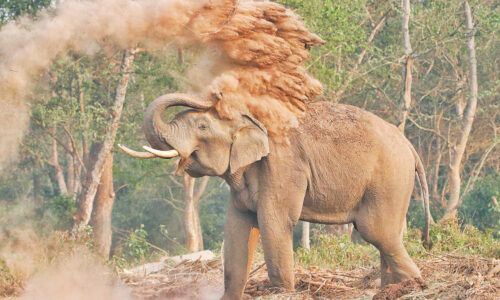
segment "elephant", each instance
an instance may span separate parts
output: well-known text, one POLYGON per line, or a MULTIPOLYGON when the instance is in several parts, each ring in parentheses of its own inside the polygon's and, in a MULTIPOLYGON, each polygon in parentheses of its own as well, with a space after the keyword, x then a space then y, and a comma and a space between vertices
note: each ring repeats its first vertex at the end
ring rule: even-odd
POLYGON ((145 112, 143 128, 147 140, 151 146, 144 146, 145 152, 138 152, 120 145, 122 150, 132 156, 142 158, 165 158, 180 157, 178 172, 186 172, 193 177, 218 176, 224 179, 230 187, 230 202, 227 210, 224 237, 224 299, 242 299, 254 251, 260 236, 269 278, 272 286, 289 291, 294 290, 293 227, 301 220, 315 223, 332 224, 352 223, 366 241, 374 245, 380 252, 382 286, 414 278, 421 278, 421 273, 403 246, 403 228, 416 177, 421 189, 426 219, 423 235, 424 245, 430 246, 429 229, 430 219, 428 190, 424 168, 415 149, 398 128, 372 113, 353 106, 328 102, 307 102, 304 114, 298 117, 298 126, 287 131, 287 141, 269 134, 264 125, 251 115, 238 113, 233 119, 221 119, 214 108, 214 101, 189 94, 174 93, 161 96, 152 102, 145 112), (169 122, 162 121, 162 113, 171 106, 187 106, 186 110, 180 112, 169 122))

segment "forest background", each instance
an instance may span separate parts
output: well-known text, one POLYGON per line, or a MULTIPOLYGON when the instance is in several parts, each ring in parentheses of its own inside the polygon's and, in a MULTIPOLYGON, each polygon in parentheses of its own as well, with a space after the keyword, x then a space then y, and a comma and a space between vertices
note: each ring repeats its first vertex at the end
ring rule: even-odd
MULTIPOLYGON (((462 1, 422 0, 402 2, 411 4, 407 39, 404 34, 404 5, 399 1, 341 0, 282 0, 278 1, 302 16, 308 28, 326 41, 325 45, 314 48, 306 67, 324 85, 324 94, 313 101, 329 101, 354 105, 370 111, 401 128, 420 154, 426 169, 430 192, 432 214, 436 222, 446 215, 456 215, 460 225, 470 224, 497 240, 500 235, 500 138, 499 134, 500 92, 500 5, 494 0, 469 1, 474 22, 474 30, 468 30, 462 1), (474 36, 477 62, 477 95, 471 92, 470 51, 467 45, 474 36), (409 87, 410 97, 404 95, 409 87)), ((115 143, 137 146, 147 144, 141 130, 143 113, 148 104, 159 95, 190 89, 184 73, 196 60, 201 49, 179 49, 166 46, 164 51, 134 50, 132 63, 124 69, 125 58, 131 53, 100 53, 91 57, 71 53, 58 59, 49 70, 36 79, 36 88, 32 94, 30 128, 22 142, 17 160, 2 167, 0 178, 0 226, 3 232, 30 225, 41 237, 55 230, 69 231, 79 218, 84 195, 92 181, 91 174, 114 116, 114 103, 124 76, 130 76, 115 143)), ((84 228, 94 235, 99 253, 105 257, 112 256, 123 258, 127 263, 145 260, 154 252, 174 254, 210 249, 220 251, 229 187, 219 178, 192 179, 186 176, 174 176, 175 162, 166 160, 140 160, 130 158, 113 147, 113 153, 106 158, 89 225, 84 228)), ((14 22, 19 16, 27 14, 36 19, 40 10, 53 11, 58 6, 58 1, 2 0, 0 4, 0 24, 14 22)), ((419 191, 415 188, 407 219, 408 227, 423 228, 424 218, 419 191)), ((296 226, 297 248, 303 226, 296 226)), ((324 231, 324 226, 313 225, 315 235, 324 231)))

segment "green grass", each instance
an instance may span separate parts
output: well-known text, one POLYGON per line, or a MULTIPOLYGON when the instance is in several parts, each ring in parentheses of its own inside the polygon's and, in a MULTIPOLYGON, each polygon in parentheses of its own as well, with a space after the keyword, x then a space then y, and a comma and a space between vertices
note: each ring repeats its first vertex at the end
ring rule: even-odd
MULTIPOLYGON (((491 232, 482 232, 471 225, 466 225, 462 228, 458 223, 457 219, 451 218, 447 218, 430 227, 430 236, 433 243, 433 246, 429 253, 438 255, 449 254, 468 255, 481 256, 487 258, 500 258, 500 240, 495 238, 491 232)), ((413 257, 424 258, 428 256, 428 252, 423 248, 420 240, 421 232, 417 229, 411 229, 405 238, 405 246, 409 253, 413 257)))
MULTIPOLYGON (((466 225, 461 228, 456 219, 446 219, 437 224, 431 226, 430 235, 434 245, 430 251, 425 250, 421 241, 421 234, 420 230, 414 228, 410 228, 404 238, 404 243, 407 250, 412 258, 425 258, 431 255, 443 255, 447 254, 458 255, 470 255, 479 256, 487 258, 500 258, 500 240, 495 238, 491 233, 484 233, 470 225, 466 225)), ((310 250, 301 248, 297 249, 295 257, 297 265, 302 267, 317 266, 324 268, 335 269, 339 268, 349 270, 361 267, 365 268, 375 266, 379 264, 379 252, 375 247, 369 244, 360 244, 352 242, 347 234, 339 237, 331 235, 319 234, 312 238, 310 250)))
POLYGON ((344 235, 339 237, 333 235, 319 234, 312 237, 310 250, 299 248, 296 253, 296 263, 301 267, 318 266, 324 268, 335 269, 339 268, 351 270, 360 267, 370 267, 379 263, 379 253, 377 249, 371 245, 353 243, 348 235, 344 235))

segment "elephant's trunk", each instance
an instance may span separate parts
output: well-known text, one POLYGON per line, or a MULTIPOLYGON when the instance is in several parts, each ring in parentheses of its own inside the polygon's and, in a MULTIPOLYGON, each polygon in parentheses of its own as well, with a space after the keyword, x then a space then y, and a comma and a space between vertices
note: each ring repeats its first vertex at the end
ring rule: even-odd
POLYGON ((143 126, 143 130, 148 141, 153 148, 161 150, 171 150, 168 144, 168 140, 171 140, 174 131, 171 124, 163 122, 161 117, 163 112, 170 107, 175 106, 185 106, 200 109, 207 109, 215 104, 210 101, 192 95, 175 93, 173 94, 167 94, 159 97, 152 102, 148 107, 145 113, 143 126))

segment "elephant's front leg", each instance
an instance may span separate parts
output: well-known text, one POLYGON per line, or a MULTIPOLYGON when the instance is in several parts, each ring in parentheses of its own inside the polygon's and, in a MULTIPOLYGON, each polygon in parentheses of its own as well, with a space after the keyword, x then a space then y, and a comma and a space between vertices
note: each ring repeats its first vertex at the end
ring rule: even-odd
POLYGON ((294 276, 293 269, 294 265, 293 252, 293 237, 292 232, 294 223, 290 220, 285 208, 278 209, 261 209, 258 213, 258 220, 264 253, 265 260, 271 284, 274 287, 288 291, 294 291, 294 276))
POLYGON ((224 254, 224 281, 225 291, 222 299, 241 299, 245 286, 248 274, 251 266, 253 254, 257 245, 259 234, 259 230, 257 227, 257 218, 255 214, 251 212, 242 212, 235 208, 231 200, 227 213, 225 229, 224 254))

